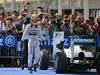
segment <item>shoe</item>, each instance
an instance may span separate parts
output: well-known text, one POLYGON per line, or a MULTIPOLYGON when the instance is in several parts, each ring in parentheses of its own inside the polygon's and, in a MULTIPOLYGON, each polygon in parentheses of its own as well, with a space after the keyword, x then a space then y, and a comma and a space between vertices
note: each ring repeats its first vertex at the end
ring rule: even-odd
POLYGON ((24 70, 24 66, 22 66, 21 69, 24 70))
POLYGON ((32 67, 28 67, 28 70, 31 74, 33 72, 32 67))
POLYGON ((22 66, 21 64, 21 68, 23 71, 25 66, 23 64, 22 66))
POLYGON ((37 71, 37 67, 36 66, 38 65, 34 64, 34 71, 36 72, 37 71))

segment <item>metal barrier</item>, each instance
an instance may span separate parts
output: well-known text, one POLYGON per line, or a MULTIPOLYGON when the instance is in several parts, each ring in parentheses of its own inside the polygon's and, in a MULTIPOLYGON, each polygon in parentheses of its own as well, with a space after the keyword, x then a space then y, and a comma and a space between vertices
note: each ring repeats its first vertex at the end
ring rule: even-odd
POLYGON ((18 58, 20 56, 17 56, 16 48, 12 48, 2 47, 0 49, 0 58, 18 58))
POLYGON ((0 58, 20 58, 22 56, 17 56, 17 38, 16 37, 18 36, 14 35, 0 35, 0 58))
POLYGON ((18 43, 17 39, 17 35, 11 34, 1 34, 0 37, 0 66, 4 65, 3 66, 3 67, 8 66, 15 66, 13 65, 17 66, 16 62, 17 64, 17 59, 22 58, 22 56, 18 54, 21 52, 17 51, 17 41, 18 43))

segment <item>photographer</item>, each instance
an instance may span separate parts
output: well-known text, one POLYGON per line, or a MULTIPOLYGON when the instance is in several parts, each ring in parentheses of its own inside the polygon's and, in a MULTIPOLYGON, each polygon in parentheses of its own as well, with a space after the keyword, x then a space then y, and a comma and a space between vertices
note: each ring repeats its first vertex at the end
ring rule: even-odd
POLYGON ((49 16, 44 16, 43 20, 42 18, 41 29, 41 34, 42 34, 44 38, 46 38, 45 42, 44 40, 42 41, 41 39, 43 46, 42 44, 41 49, 46 48, 47 49, 49 48, 45 46, 47 41, 48 38, 49 40, 49 25, 50 27, 49 20, 49 16))
MULTIPOLYGON (((27 64, 28 60, 28 38, 26 36, 26 39, 25 37, 23 41, 21 41, 21 45, 22 49, 21 47, 22 51, 21 56, 22 54, 21 65, 23 71, 24 67, 26 67, 28 63, 27 64)), ((26 27, 30 22, 30 18, 28 17, 26 17, 26 19, 24 21, 22 29, 23 31, 23 33, 26 27)))

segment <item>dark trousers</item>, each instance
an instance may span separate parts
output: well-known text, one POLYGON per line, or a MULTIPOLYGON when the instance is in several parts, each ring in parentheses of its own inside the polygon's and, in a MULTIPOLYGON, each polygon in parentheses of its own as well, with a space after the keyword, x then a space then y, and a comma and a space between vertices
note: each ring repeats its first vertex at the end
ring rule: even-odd
POLYGON ((28 63, 27 64, 28 60, 28 40, 24 40, 23 42, 22 40, 22 51, 23 49, 22 54, 22 65, 27 65, 28 63))

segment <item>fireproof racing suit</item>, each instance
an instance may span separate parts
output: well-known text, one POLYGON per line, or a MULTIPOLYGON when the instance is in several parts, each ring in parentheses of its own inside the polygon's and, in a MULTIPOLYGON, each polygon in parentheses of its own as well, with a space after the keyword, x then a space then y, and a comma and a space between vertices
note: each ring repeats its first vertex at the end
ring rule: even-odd
POLYGON ((32 64, 33 60, 33 56, 35 59, 34 60, 34 64, 37 64, 39 62, 40 56, 40 49, 39 44, 40 46, 39 40, 42 39, 42 40, 45 39, 42 35, 41 32, 41 28, 40 30, 39 25, 36 25, 28 24, 26 27, 24 32, 23 33, 22 40, 27 39, 28 39, 28 67, 32 67, 33 65, 32 64))

